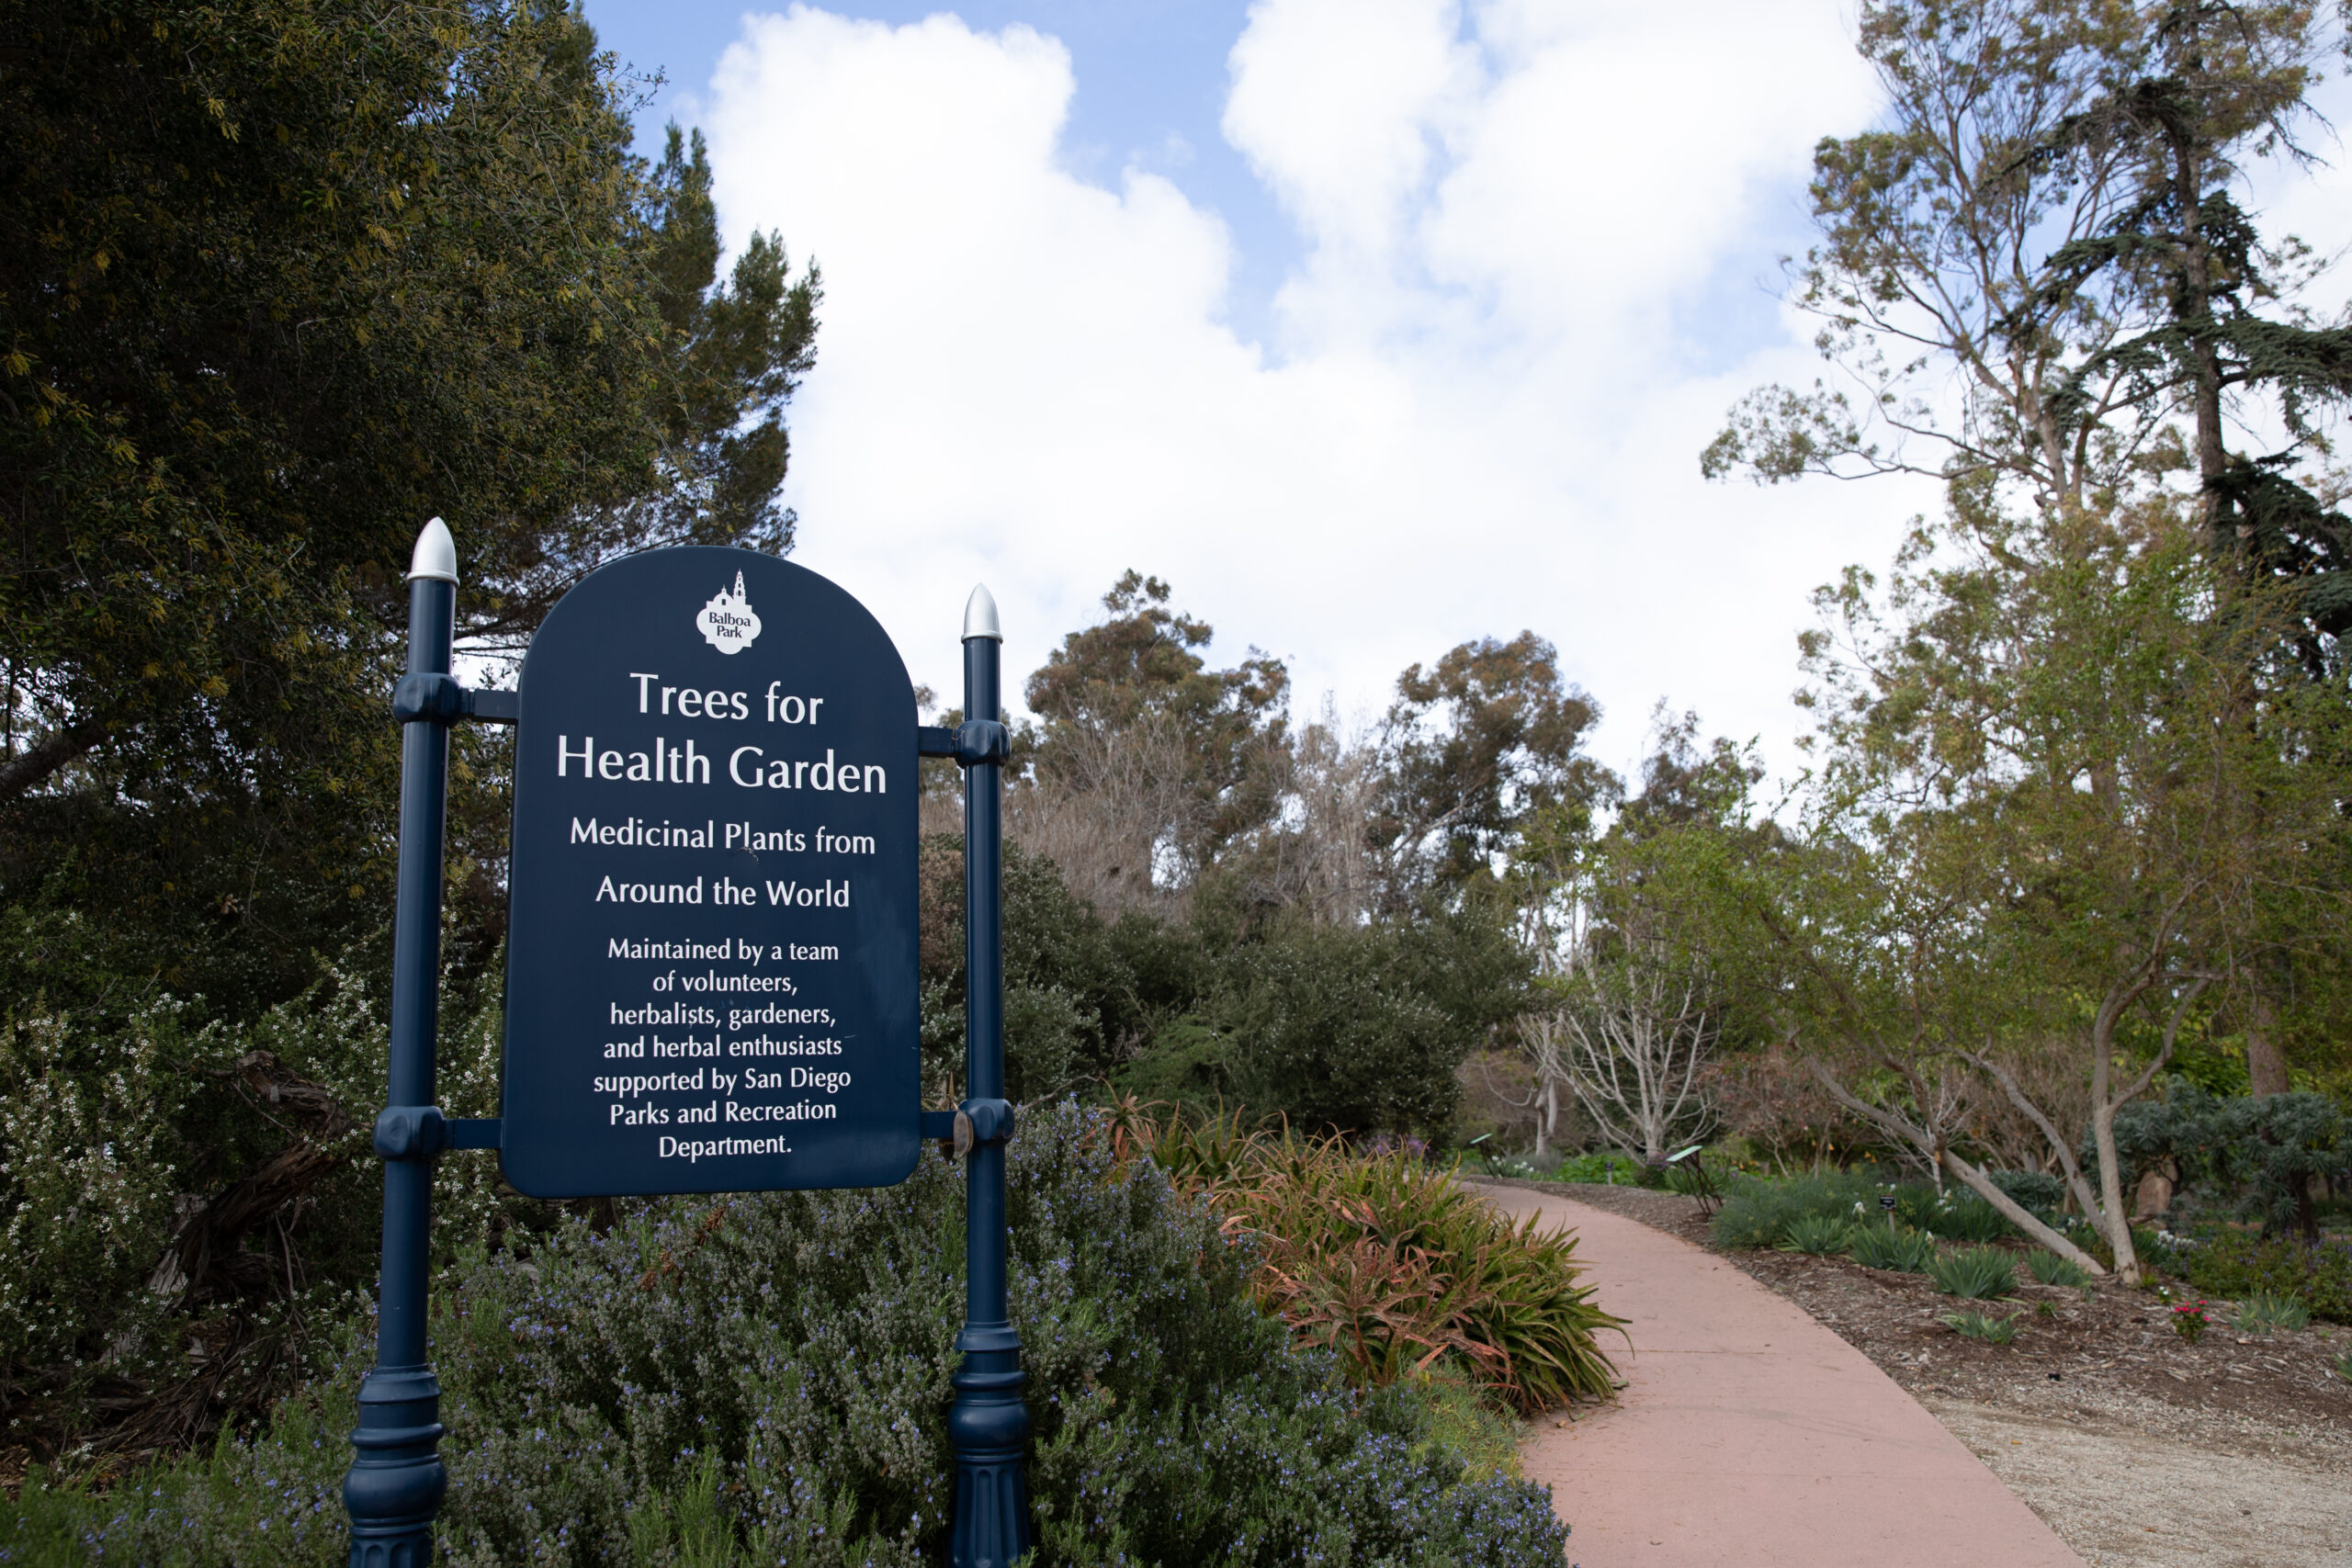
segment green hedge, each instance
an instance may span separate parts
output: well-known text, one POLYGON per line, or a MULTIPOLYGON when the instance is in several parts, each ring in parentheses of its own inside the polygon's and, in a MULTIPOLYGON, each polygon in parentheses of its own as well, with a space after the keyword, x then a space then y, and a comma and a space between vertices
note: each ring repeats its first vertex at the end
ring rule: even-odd
MULTIPOLYGON (((441 1540, 452 1568, 528 1561, 564 1564, 767 1563, 912 1568, 943 1560, 953 1474, 944 1426, 962 1302, 963 1190, 958 1168, 927 1151, 912 1179, 897 1189, 663 1201, 628 1209, 606 1234, 569 1222, 529 1258, 472 1257, 436 1284, 434 1351, 444 1388, 451 1484, 441 1540)), ((1030 1476, 1040 1534, 1039 1564, 1331 1562, 1557 1568, 1566 1537, 1541 1489, 1502 1474, 1474 1475, 1435 1431, 1429 1396, 1408 1383, 1359 1396, 1340 1385, 1329 1357, 1291 1350, 1283 1325, 1250 1303, 1251 1254, 1148 1162, 1116 1163, 1101 1117, 1067 1108, 1031 1113, 1012 1145, 1012 1313, 1023 1337, 1035 1437, 1030 1476)), ((284 1406, 266 1431, 89 1495, 32 1479, 0 1519, 0 1551, 14 1562, 276 1566, 342 1562, 341 1481, 364 1347, 354 1346, 340 1371, 284 1406)))
POLYGON ((1863 1170, 1775 1179, 1751 1177, 1739 1179, 1712 1224, 1711 1241, 1721 1249, 1778 1247, 1787 1237, 1789 1224, 1801 1219, 1885 1224, 1880 1196, 1890 1193, 1896 1199, 1895 1216, 1900 1225, 1951 1241, 1981 1244, 2005 1239, 2017 1234, 2008 1221, 1976 1193, 1954 1183, 1939 1193, 1930 1182, 1908 1181, 1888 1187, 1863 1170))
POLYGON ((2265 1239, 2245 1232, 2223 1230, 2174 1250, 2165 1260, 2199 1292, 2219 1299, 2240 1301, 2256 1294, 2290 1296, 2304 1302, 2314 1318, 2352 1325, 2352 1242, 2332 1237, 2313 1246, 2288 1236, 2265 1239))

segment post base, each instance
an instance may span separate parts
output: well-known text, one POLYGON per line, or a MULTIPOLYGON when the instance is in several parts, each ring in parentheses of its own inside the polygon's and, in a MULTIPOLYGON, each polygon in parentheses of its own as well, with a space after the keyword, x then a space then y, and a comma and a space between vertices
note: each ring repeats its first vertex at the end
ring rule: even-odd
POLYGON ((965 1368, 950 1378, 958 1393, 949 1417, 949 1432, 956 1464, 956 1488, 951 1542, 952 1568, 1011 1568, 1034 1548, 1024 1468, 1030 1420, 1021 1392, 1026 1377, 1017 1368, 1017 1351, 967 1354, 965 1368), (1012 1361, 1010 1370, 980 1370, 975 1361, 1012 1361))
POLYGON ((446 1429, 437 1417, 439 1389, 428 1367, 379 1367, 364 1381, 359 1397, 360 1422, 351 1439, 357 1452, 344 1482, 344 1498, 352 1527, 347 1568, 428 1568, 435 1557, 433 1521, 447 1487, 447 1471, 436 1447, 446 1429))

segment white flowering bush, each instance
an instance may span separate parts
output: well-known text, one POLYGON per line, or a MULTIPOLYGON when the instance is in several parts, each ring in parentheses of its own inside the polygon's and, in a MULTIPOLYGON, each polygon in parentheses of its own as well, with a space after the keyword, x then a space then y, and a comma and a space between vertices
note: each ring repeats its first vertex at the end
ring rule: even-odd
MULTIPOLYGON (((119 1467, 125 1454, 208 1441, 220 1422, 250 1419, 312 1368, 376 1274, 381 1179, 367 1128, 384 1094, 386 1032, 376 996, 352 969, 332 965, 311 990, 241 1023, 206 1018, 202 1000, 175 998, 107 968, 81 917, 0 915, 0 1445, 81 1472, 119 1467)), ((456 1115, 497 1113, 498 1010, 454 998, 444 1014, 442 1102, 456 1115)), ((470 1156, 445 1167, 437 1241, 447 1251, 547 1213, 499 1189, 494 1161, 470 1156)))
MULTIPOLYGON (((451 1481, 441 1539, 450 1563, 884 1565, 909 1568, 943 1560, 953 1476, 944 1427, 962 1303, 963 1192, 959 1168, 928 1152, 912 1178, 895 1189, 673 1200, 626 1206, 609 1230, 568 1221, 525 1255, 472 1253, 436 1284, 434 1322, 451 1481)), ((1102 1117, 1067 1106, 1030 1114, 1012 1146, 1012 1313, 1023 1340, 1035 1434, 1030 1471, 1040 1564, 1329 1564, 1557 1568, 1566 1537, 1542 1490, 1502 1474, 1474 1475, 1433 1431, 1426 1396, 1408 1384, 1359 1395, 1342 1386, 1328 1356, 1293 1350, 1284 1326, 1252 1305, 1247 1283, 1256 1258, 1147 1161, 1114 1162, 1102 1117)), ((276 1565, 343 1561, 339 1483, 367 1346, 355 1340, 341 1369, 282 1407, 264 1432, 89 1495, 32 1480, 0 1522, 0 1556, 21 1562, 276 1565)))
POLYGON ((189 1093, 177 1008, 166 1002, 141 1010, 118 1032, 86 1042, 64 1014, 44 1010, 0 1021, 0 1238, 7 1263, 0 1271, 0 1365, 66 1367, 105 1350, 90 1331, 103 1325, 117 1341, 129 1330, 121 1297, 154 1266, 173 1221, 177 1187, 175 1122, 189 1093))

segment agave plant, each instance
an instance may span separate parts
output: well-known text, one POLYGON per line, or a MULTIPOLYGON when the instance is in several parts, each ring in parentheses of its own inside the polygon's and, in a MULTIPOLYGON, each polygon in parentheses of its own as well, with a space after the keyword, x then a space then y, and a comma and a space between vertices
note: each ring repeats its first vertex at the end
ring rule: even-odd
POLYGON ((1131 1100, 1114 1111, 1116 1146, 1123 1157, 1149 1156, 1184 1190, 1198 1194, 1223 1216, 1227 1232, 1254 1235, 1264 1262, 1252 1279, 1261 1304, 1283 1316, 1302 1340, 1330 1348, 1357 1385, 1385 1384, 1449 1361, 1499 1402, 1529 1414, 1578 1398, 1607 1399, 1618 1382, 1597 1337, 1623 1325, 1596 1303, 1572 1234, 1540 1229, 1533 1214, 1515 1224, 1446 1171, 1400 1147, 1375 1153, 1352 1150, 1341 1137, 1302 1138, 1280 1122, 1248 1127, 1238 1113, 1199 1122, 1131 1100))
POLYGON ((1992 1344, 2004 1345, 2013 1342, 2017 1334, 2017 1325, 2013 1317, 1996 1317, 1984 1314, 1970 1312, 1957 1312, 1940 1314, 1939 1321, 1963 1337, 1992 1344))
POLYGON ((1852 1230, 1848 1247, 1850 1258, 1868 1268, 1911 1273, 1925 1273, 1938 1253, 1934 1237, 1924 1233, 1865 1224, 1852 1230))
POLYGON ((1941 1292, 1966 1299, 1995 1299, 2009 1295, 2015 1289, 2015 1256, 1996 1247, 1977 1247, 1943 1253, 1929 1262, 1928 1272, 1941 1292))
POLYGON ((2044 1249, 2036 1249, 2028 1256, 2027 1266, 2036 1280, 2046 1286, 2073 1289, 2089 1284, 2090 1276, 2081 1266, 2073 1260, 2044 1249))
POLYGON ((2249 1296, 2239 1304, 2234 1322, 2242 1332, 2265 1335, 2278 1331, 2298 1331, 2309 1325, 2310 1316, 2309 1305, 2298 1297, 2268 1293, 2256 1293, 2249 1296))
POLYGON ((1779 1249, 1815 1256, 1834 1254, 1846 1250, 1850 1226, 1841 1216, 1825 1214, 1800 1214, 1791 1219, 1783 1228, 1779 1249))

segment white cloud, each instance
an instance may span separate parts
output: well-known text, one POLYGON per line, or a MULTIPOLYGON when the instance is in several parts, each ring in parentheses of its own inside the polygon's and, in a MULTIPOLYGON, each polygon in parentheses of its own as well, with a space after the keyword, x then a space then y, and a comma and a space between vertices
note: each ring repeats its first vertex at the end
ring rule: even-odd
POLYGON ((1245 344, 1224 324, 1232 252, 1225 224, 1163 177, 1132 167, 1109 189, 1067 173, 1057 144, 1075 84, 1067 51, 1026 28, 978 33, 948 16, 898 28, 804 8, 748 19, 706 101, 719 199, 731 236, 772 227, 826 268, 820 363, 796 406, 791 500, 802 513, 800 560, 856 592, 883 616, 918 675, 956 697, 959 608, 972 581, 988 580, 1004 610, 1009 672, 1032 670, 1125 566, 1159 573, 1220 629, 1220 653, 1253 642, 1292 659, 1303 695, 1375 708, 1401 668, 1472 636, 1534 627, 1611 710, 1603 753, 1629 765, 1657 696, 1784 752, 1804 591, 1850 559, 1881 560, 1916 492, 1835 486, 1769 492, 1702 484, 1695 457, 1732 398, 1758 380, 1813 374, 1795 322, 1781 344, 1732 365, 1692 333, 1719 309, 1707 291, 1770 269, 1758 226, 1784 225, 1815 137, 1866 118, 1871 98, 1834 3, 1700 0, 1675 9, 1497 0, 1467 13, 1441 0, 1260 0, 1235 48, 1225 128, 1309 242, 1276 303, 1277 342, 1245 344))
POLYGON ((1436 141, 1473 102, 1482 75, 1475 51, 1458 41, 1459 6, 1449 0, 1282 0, 1253 6, 1249 27, 1231 52, 1232 88, 1222 124, 1227 137, 1298 218, 1325 257, 1337 251, 1384 259, 1406 228, 1407 206, 1426 186, 1437 154, 1436 141))

